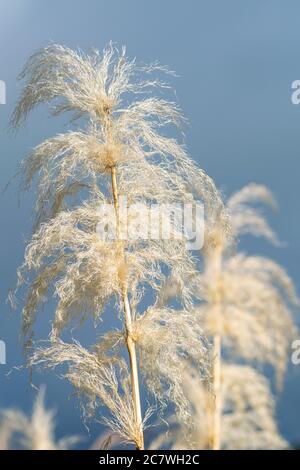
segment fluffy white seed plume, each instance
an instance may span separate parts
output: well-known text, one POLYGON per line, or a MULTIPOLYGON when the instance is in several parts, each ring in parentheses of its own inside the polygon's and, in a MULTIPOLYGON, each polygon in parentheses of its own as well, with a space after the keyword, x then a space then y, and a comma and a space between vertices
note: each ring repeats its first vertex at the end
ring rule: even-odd
POLYGON ((45 388, 41 387, 38 392, 33 408, 31 416, 27 417, 23 412, 17 409, 4 409, 0 410, 0 423, 1 449, 19 449, 17 448, 32 450, 54 450, 67 449, 77 443, 81 439, 77 436, 64 437, 58 441, 55 440, 55 423, 54 418, 56 413, 54 410, 46 409, 44 403, 45 388), (6 437, 3 440, 2 436, 6 437))
MULTIPOLYGON (((198 279, 199 296, 204 301, 197 309, 204 321, 206 331, 212 336, 219 334, 223 337, 224 344, 232 352, 243 359, 271 364, 277 373, 279 380, 283 376, 286 366, 291 342, 297 331, 293 318, 293 306, 299 305, 293 282, 284 269, 272 260, 259 256, 247 256, 243 254, 236 254, 228 249, 228 244, 219 244, 219 249, 210 249, 204 250, 204 257, 205 269, 198 279)), ((247 233, 264 236, 272 241, 278 240, 262 214, 257 208, 252 209, 251 204, 261 202, 275 205, 272 195, 264 186, 251 184, 234 194, 229 200, 226 210, 230 217, 233 232, 236 238, 239 234, 247 233)))
POLYGON ((269 225, 265 217, 260 208, 260 205, 263 204, 275 209, 277 205, 272 193, 265 186, 252 183, 246 186, 231 196, 228 201, 228 209, 230 213, 233 227, 236 235, 251 234, 255 236, 260 236, 264 237, 278 246, 279 243, 277 236, 269 225))
MULTIPOLYGON (((156 87, 166 86, 158 80, 150 78, 153 72, 166 70, 155 64, 145 67, 138 67, 134 61, 128 61, 123 50, 119 53, 111 44, 102 55, 97 52, 91 57, 60 46, 54 45, 37 52, 29 61, 20 78, 25 80, 25 86, 13 118, 13 125, 18 126, 32 108, 43 101, 62 100, 64 104, 54 104, 56 112, 70 110, 76 113, 85 113, 88 119, 86 129, 57 136, 40 144, 23 163, 22 172, 25 188, 29 186, 35 174, 39 177, 37 196, 37 231, 27 248, 24 265, 19 274, 21 283, 25 272, 33 270, 39 274, 29 288, 28 301, 24 311, 25 330, 29 330, 37 305, 45 300, 47 289, 56 278, 60 279, 56 292, 62 300, 57 316, 62 319, 66 316, 64 307, 84 312, 90 309, 96 317, 101 313, 102 305, 100 299, 96 298, 96 304, 89 308, 97 293, 105 300, 118 290, 118 277, 130 278, 132 283, 144 282, 146 276, 153 287, 161 280, 161 265, 167 265, 172 271, 184 274, 185 269, 192 270, 192 262, 185 249, 185 242, 157 240, 130 240, 126 243, 114 243, 99 239, 96 234, 96 227, 100 217, 98 211, 100 204, 106 202, 111 203, 111 171, 116 168, 118 194, 126 197, 129 204, 141 202, 148 204, 181 202, 193 200, 186 180, 191 168, 195 175, 199 173, 188 158, 182 146, 175 140, 161 135, 163 127, 170 124, 180 125, 181 116, 177 106, 162 99, 143 95, 156 87), (68 210, 69 197, 82 190, 89 200, 78 209, 68 210), (86 283, 81 290, 87 293, 81 300, 81 305, 76 305, 76 288, 75 283, 86 283), (127 93, 140 98, 128 105, 127 93), (122 257, 123 248, 126 252, 126 263, 122 257), (103 279, 91 285, 93 278, 103 279), (141 71, 146 75, 146 79, 141 79, 141 71), (69 278, 61 279, 62 273, 69 278), (116 267, 110 262, 113 257, 116 267)), ((148 222, 146 214, 141 224, 148 222)), ((190 296, 186 288, 186 300, 190 296)), ((132 287, 130 294, 135 295, 132 287)))
MULTIPOLYGON (((221 430, 220 449, 245 450, 288 449, 288 443, 281 437, 277 428, 275 417, 275 404, 270 389, 268 381, 264 376, 249 366, 230 364, 225 364, 222 368, 222 386, 220 391, 222 403, 221 430)), ((162 431, 152 441, 150 447, 154 449, 170 448, 175 449, 209 449, 211 442, 210 431, 212 427, 212 421, 211 408, 212 396, 209 390, 194 372, 192 368, 185 370, 185 386, 188 397, 193 408, 192 419, 192 424, 188 427, 181 422, 174 418, 170 421, 169 429, 162 431)))
MULTIPOLYGON (((213 339, 214 356, 213 373, 212 371, 214 400, 212 407, 211 440, 210 446, 214 449, 219 449, 225 431, 223 427, 221 418, 224 408, 222 400, 222 389, 226 371, 222 366, 225 357, 231 362, 247 361, 251 363, 271 364, 276 372, 278 383, 281 383, 288 359, 290 344, 297 330, 293 318, 293 307, 299 304, 292 281, 283 269, 276 263, 266 258, 233 254, 228 248, 233 244, 219 236, 219 243, 208 247, 204 252, 204 271, 199 277, 198 287, 200 297, 204 300, 196 310, 204 322, 204 329, 213 339)), ((277 244, 277 239, 263 215, 253 204, 261 202, 274 205, 272 195, 265 187, 251 184, 232 196, 228 203, 227 212, 230 216, 234 236, 245 233, 263 236, 277 244)))
MULTIPOLYGON (((206 199, 205 245, 202 251, 203 259, 203 271, 194 278, 189 279, 189 285, 195 285, 200 302, 194 309, 194 313, 206 334, 212 339, 213 347, 212 388, 207 390, 204 383, 195 381, 195 392, 199 401, 198 419, 202 416, 202 423, 194 439, 195 447, 219 449, 221 444, 227 448, 232 444, 225 444, 224 440, 229 433, 230 423, 234 423, 234 416, 226 421, 223 416, 225 404, 222 398, 222 390, 227 380, 236 378, 240 385, 244 382, 238 380, 238 374, 227 376, 236 366, 234 362, 247 362, 251 364, 271 365, 275 371, 278 384, 281 384, 288 361, 291 341, 297 334, 297 329, 294 319, 294 308, 300 304, 292 281, 284 269, 272 260, 258 256, 248 256, 236 253, 235 247, 237 238, 246 233, 264 237, 278 244, 278 239, 268 224, 259 205, 263 203, 275 208, 275 202, 269 190, 263 186, 250 184, 232 196, 225 207, 216 189, 208 191, 211 198, 206 199)), ((179 279, 167 281, 160 297, 161 305, 166 305, 173 298, 179 298, 184 279, 179 279)), ((252 380, 258 378, 252 389, 255 394, 255 385, 259 388, 264 378, 251 369, 245 368, 236 370, 252 375, 252 380)), ((191 443, 180 425, 179 432, 185 443, 191 443)), ((249 400, 240 386, 240 399, 249 400)), ((257 427, 257 439, 252 438, 257 445, 261 436, 257 427)), ((240 446, 246 445, 245 438, 241 436, 240 446)), ((171 418, 171 422, 179 424, 177 418, 171 418)), ((238 446, 238 434, 233 445, 238 446)), ((259 397, 253 396, 253 409, 255 401, 259 397)), ((264 394, 267 398, 267 388, 264 394)))
MULTIPOLYGON (((157 291, 164 276, 163 266, 183 277, 194 270, 193 261, 184 244, 171 240, 159 241, 130 240, 127 242, 126 262, 120 252, 120 243, 102 239, 95 231, 100 218, 98 208, 101 200, 97 199, 71 211, 63 211, 47 223, 42 224, 26 248, 24 265, 19 272, 20 283, 28 272, 38 273, 29 287, 26 305, 23 311, 23 332, 29 334, 35 318, 35 312, 39 303, 44 300, 49 289, 54 285, 54 295, 59 299, 53 324, 53 332, 56 336, 66 324, 73 318, 85 319, 87 315, 93 315, 96 320, 102 314, 104 307, 111 297, 121 293, 120 279, 126 279, 127 287, 132 299, 132 303, 138 301, 139 285, 147 286, 157 291)), ((190 297, 189 287, 187 285, 184 294, 187 303, 190 297)))
MULTIPOLYGON (((75 355, 82 354, 81 346, 67 345, 61 346, 57 339, 63 328, 75 320, 81 321, 90 316, 97 320, 114 299, 122 324, 122 341, 126 344, 130 359, 131 393, 128 383, 123 390, 125 402, 129 404, 132 398, 135 424, 125 422, 120 410, 114 409, 103 390, 98 397, 116 415, 112 430, 118 429, 123 437, 134 442, 139 449, 143 447, 141 410, 139 392, 137 355, 146 366, 143 370, 151 391, 157 394, 159 401, 171 398, 180 410, 180 379, 174 366, 167 374, 167 363, 158 366, 153 358, 158 352, 152 345, 158 338, 166 338, 164 356, 166 361, 174 354, 186 354, 190 343, 194 345, 196 336, 200 339, 198 352, 191 354, 193 361, 198 361, 198 369, 205 370, 207 360, 199 329, 186 311, 193 297, 192 286, 182 282, 180 311, 158 311, 158 293, 170 271, 175 279, 187 279, 193 276, 195 263, 183 237, 148 237, 123 235, 124 226, 121 216, 121 197, 126 197, 126 209, 134 204, 136 210, 129 213, 129 226, 134 225, 136 232, 149 226, 149 211, 138 211, 138 204, 149 210, 153 204, 195 203, 196 191, 191 182, 201 179, 205 196, 209 199, 211 180, 190 161, 183 145, 168 136, 170 126, 180 127, 183 119, 177 105, 153 94, 155 90, 169 87, 161 79, 153 77, 168 71, 157 64, 141 66, 125 57, 125 49, 119 51, 111 45, 101 54, 96 51, 90 56, 55 44, 39 51, 30 58, 20 77, 25 85, 11 123, 17 127, 24 121, 30 111, 41 103, 51 103, 54 114, 70 111, 73 122, 80 118, 81 128, 50 138, 35 148, 24 162, 20 170, 25 190, 37 177, 37 196, 34 234, 26 249, 24 265, 19 270, 19 285, 26 283, 28 288, 23 315, 23 333, 31 338, 37 310, 52 295, 57 301, 52 327, 53 354, 73 364, 73 358, 63 353, 69 346, 75 355), (114 210, 106 221, 115 228, 115 239, 100 237, 97 228, 104 218, 98 210, 105 203, 111 204, 114 210), (144 314, 141 308, 146 293, 153 295, 155 309, 144 314), (184 348, 180 334, 190 341, 184 348), (172 352, 169 343, 174 344, 172 352)), ((107 366, 98 372, 100 380, 109 380, 108 389, 112 391, 116 376, 123 384, 124 363, 118 373, 107 366)), ((84 387, 78 367, 73 369, 71 381, 79 390, 84 387)), ((177 236, 179 231, 177 222, 173 221, 170 226, 177 236)), ((45 358, 52 360, 46 349, 45 358)))
POLYGON ((246 360, 271 364, 276 372, 278 379, 282 379, 288 359, 291 341, 297 333, 297 329, 293 319, 292 306, 298 303, 293 284, 286 272, 276 263, 264 257, 248 256, 237 254, 223 262, 221 275, 217 283, 212 284, 210 276, 206 273, 201 275, 200 282, 201 295, 204 302, 197 310, 205 325, 204 330, 211 336, 218 334, 223 335, 223 344, 232 353, 246 360), (216 298, 218 307, 216 309, 216 298))
POLYGON ((271 393, 269 384, 267 379, 251 367, 232 364, 224 366, 224 382, 222 386, 224 397, 223 414, 222 418, 223 422, 222 444, 225 449, 243 449, 247 448, 252 450, 259 449, 281 449, 288 448, 288 444, 280 435, 276 424, 275 415, 275 403, 271 393))
POLYGON ((54 45, 37 52, 32 56, 20 77, 26 83, 11 123, 17 127, 34 107, 43 102, 53 102, 55 112, 72 111, 76 116, 84 114, 88 120, 85 129, 60 135, 46 141, 37 147, 23 164, 22 173, 25 187, 29 186, 34 176, 40 174, 37 207, 40 216, 50 214, 45 212, 47 204, 59 203, 56 198, 62 198, 63 194, 69 194, 71 184, 73 193, 83 188, 74 184, 88 180, 90 184, 99 181, 98 190, 107 190, 107 178, 103 178, 103 173, 110 173, 112 167, 120 163, 119 179, 125 187, 123 192, 121 184, 120 191, 128 197, 133 193, 135 199, 148 198, 162 200, 166 203, 178 196, 170 189, 180 186, 183 193, 187 193, 183 180, 176 173, 175 168, 187 169, 194 166, 187 157, 184 148, 174 139, 162 135, 162 128, 171 125, 179 126, 182 121, 181 113, 176 104, 148 94, 153 90, 166 85, 150 76, 155 72, 166 72, 165 68, 156 64, 140 67, 133 61, 129 61, 125 55, 125 50, 118 52, 111 44, 102 55, 96 52, 91 56, 76 52, 62 46, 54 45), (128 99, 130 95, 134 98, 128 106, 128 99), (173 161, 173 171, 169 163, 173 161), (137 188, 132 188, 132 181, 137 188))
MULTIPOLYGON (((134 418, 134 409, 130 389, 130 375, 125 361, 118 356, 107 356, 103 355, 104 344, 120 340, 122 334, 115 334, 104 339, 104 342, 90 352, 84 348, 77 342, 70 344, 57 340, 47 348, 37 348, 30 360, 30 365, 35 365, 53 368, 66 364, 68 367, 64 377, 71 382, 82 399, 84 416, 88 418, 95 415, 98 419, 127 442, 137 445, 142 445, 140 441, 140 431, 134 418), (109 417, 98 416, 97 409, 105 406, 109 413, 109 417)), ((149 410, 145 417, 146 421, 150 412, 149 410)))
POLYGON ((210 365, 210 359, 208 353, 208 347, 203 337, 203 331, 197 319, 191 310, 180 311, 164 308, 150 308, 134 323, 133 334, 139 347, 141 372, 145 378, 146 384, 157 400, 166 406, 169 401, 175 404, 179 418, 184 421, 188 421, 191 414, 191 408, 185 388, 184 368, 187 361, 195 366, 200 379, 206 376, 210 365))

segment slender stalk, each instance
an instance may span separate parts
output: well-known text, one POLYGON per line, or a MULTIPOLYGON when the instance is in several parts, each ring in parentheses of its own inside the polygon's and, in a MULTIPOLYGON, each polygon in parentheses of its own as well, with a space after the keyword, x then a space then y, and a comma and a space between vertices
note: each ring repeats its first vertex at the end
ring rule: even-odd
POLYGON ((221 244, 215 247, 214 251, 209 260, 209 267, 212 284, 215 285, 215 293, 213 301, 214 307, 214 313, 217 325, 217 329, 213 339, 213 359, 212 376, 213 396, 211 404, 211 419, 210 442, 210 448, 213 450, 220 450, 221 440, 221 426, 222 404, 222 397, 221 376, 222 362, 221 349, 222 345, 221 324, 222 319, 221 316, 221 302, 220 281, 222 257, 222 248, 221 244))
POLYGON ((211 450, 220 450, 220 444, 221 422, 222 403, 221 396, 221 334, 214 335, 213 344, 214 361, 213 368, 213 392, 214 396, 213 401, 212 425, 211 442, 211 450))
MULTIPOLYGON (((144 448, 143 423, 141 409, 141 405, 139 383, 138 368, 136 350, 135 342, 132 333, 132 315, 128 295, 126 283, 121 278, 120 280, 122 295, 122 299, 124 307, 126 338, 126 344, 129 356, 130 362, 131 383, 132 389, 132 397, 133 401, 136 424, 138 431, 138 438, 136 444, 137 450, 143 450, 144 448)), ((116 215, 116 227, 118 242, 120 238, 120 216, 119 211, 118 190, 116 172, 116 168, 114 165, 111 169, 111 177, 113 198, 116 215)), ((124 250, 122 246, 121 253, 122 258, 125 258, 124 250)))
POLYGON ((124 288, 122 296, 123 296, 125 317, 126 337, 127 348, 130 360, 130 361, 132 392, 135 414, 136 423, 139 431, 139 438, 137 443, 137 450, 143 450, 144 448, 143 423, 141 409, 139 382, 138 369, 136 351, 135 342, 132 336, 132 319, 129 301, 128 298, 127 292, 124 288))

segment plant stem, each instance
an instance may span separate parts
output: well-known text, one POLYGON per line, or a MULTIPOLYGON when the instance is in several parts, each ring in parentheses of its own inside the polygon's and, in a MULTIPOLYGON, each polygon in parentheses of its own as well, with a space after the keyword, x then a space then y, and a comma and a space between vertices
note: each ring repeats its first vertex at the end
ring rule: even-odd
POLYGON ((213 352, 214 356, 213 371, 213 395, 214 393, 213 402, 212 427, 211 442, 211 446, 212 450, 220 450, 220 442, 221 420, 222 405, 221 402, 221 334, 216 334, 213 339, 213 352))
MULTIPOLYGON (((138 431, 138 435, 136 441, 136 450, 143 450, 144 448, 143 423, 141 409, 141 405, 139 383, 138 368, 136 350, 135 342, 132 333, 132 315, 128 295, 126 283, 120 279, 121 288, 125 319, 126 339, 126 344, 129 356, 130 364, 132 395, 136 425, 138 431)), ((116 172, 116 168, 114 165, 111 169, 111 177, 113 198, 116 215, 116 232, 118 243, 120 240, 120 216, 119 211, 118 190, 116 172)), ((124 250, 122 246, 121 251, 121 255, 124 260, 125 257, 124 250)))
POLYGON ((210 448, 213 450, 220 450, 221 442, 221 427, 222 405, 222 393, 221 374, 222 360, 221 351, 222 345, 221 324, 222 320, 221 315, 221 299, 222 295, 221 288, 222 252, 222 245, 218 244, 209 258, 208 266, 211 282, 214 287, 213 312, 215 317, 216 325, 216 330, 213 339, 213 356, 212 377, 213 395, 211 405, 211 420, 210 443, 210 448))
POLYGON ((137 364, 136 349, 135 342, 132 336, 132 319, 129 301, 128 296, 126 289, 123 289, 123 297, 125 317, 126 337, 127 349, 129 354, 131 374, 132 394, 134 406, 136 423, 139 433, 139 438, 136 444, 139 451, 144 449, 143 424, 141 410, 141 406, 139 384, 138 368, 137 364))

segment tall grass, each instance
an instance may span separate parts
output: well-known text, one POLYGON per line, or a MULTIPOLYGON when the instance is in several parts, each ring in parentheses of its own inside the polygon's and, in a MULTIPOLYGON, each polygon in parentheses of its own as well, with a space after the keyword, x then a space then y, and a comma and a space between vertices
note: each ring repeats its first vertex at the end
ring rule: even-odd
POLYGON ((192 368, 186 367, 186 388, 194 409, 194 420, 191 431, 172 417, 173 434, 161 434, 152 442, 152 446, 171 445, 178 449, 182 446, 195 448, 220 449, 248 449, 285 448, 289 445, 279 434, 275 419, 275 405, 269 382, 263 374, 265 366, 270 366, 274 369, 277 386, 281 385, 289 357, 290 345, 297 332, 293 316, 294 310, 299 303, 292 281, 283 268, 272 260, 261 256, 251 256, 237 252, 238 238, 244 234, 263 236, 275 244, 279 244, 261 209, 261 202, 275 207, 273 196, 265 186, 250 184, 232 196, 225 207, 220 200, 211 207, 207 204, 205 245, 203 251, 203 270, 195 277, 200 304, 194 307, 194 313, 199 319, 207 336, 211 338, 213 350, 212 371, 211 375, 212 381, 208 386, 199 379, 192 368))
POLYGON ((176 309, 159 307, 159 292, 169 271, 177 279, 187 279, 195 269, 195 262, 187 248, 185 239, 132 239, 121 236, 120 196, 126 196, 128 204, 142 203, 148 206, 152 203, 193 202, 195 194, 191 191, 191 178, 209 186, 210 179, 191 162, 183 146, 163 132, 171 126, 180 127, 183 119, 177 105, 162 98, 158 94, 169 87, 159 76, 169 72, 158 64, 140 65, 126 57, 124 48, 119 52, 111 43, 102 54, 96 51, 89 56, 55 44, 37 52, 29 60, 19 77, 25 84, 11 122, 17 129, 34 107, 42 103, 51 103, 53 115, 69 112, 75 129, 46 140, 35 148, 21 165, 22 187, 29 189, 33 180, 37 178, 34 233, 26 248, 24 263, 18 271, 19 286, 26 283, 28 287, 23 314, 23 333, 31 345, 36 312, 49 296, 54 296, 58 304, 51 320, 50 346, 33 348, 28 364, 55 367, 68 362, 69 368, 65 376, 85 399, 84 414, 89 417, 101 405, 111 413, 104 421, 125 440, 140 449, 144 448, 144 422, 150 411, 142 411, 140 394, 140 374, 156 403, 165 406, 171 400, 183 420, 188 418, 189 404, 184 395, 181 368, 182 358, 189 359, 201 374, 205 374, 208 361, 207 349, 200 325, 190 309, 193 293, 185 280, 182 284, 180 303, 176 309), (115 303, 115 313, 120 322, 120 329, 102 333, 97 343, 88 351, 76 341, 67 344, 60 339, 61 332, 75 320, 81 322, 92 316, 97 323, 113 299, 115 303), (115 211, 116 236, 114 240, 99 237, 96 230, 99 219, 99 207, 105 203, 113 203, 115 211), (154 298, 153 305, 144 310, 144 300, 149 291, 154 298), (124 346, 127 350, 129 362, 124 354, 124 346))
POLYGON ((12 408, 0 410, 0 450, 16 449, 37 450, 56 450, 67 449, 74 445, 80 440, 79 436, 69 436, 56 441, 55 436, 55 410, 47 410, 44 404, 45 388, 41 387, 38 391, 33 407, 31 416, 27 416, 20 410, 16 408, 12 408))
MULTIPOLYGON (((285 448, 286 442, 280 437, 274 418, 274 404, 268 381, 257 367, 273 366, 279 386, 285 373, 290 343, 297 331, 292 315, 294 306, 299 304, 292 281, 281 266, 262 256, 249 256, 236 250, 240 236, 247 234, 264 237, 278 245, 278 240, 259 208, 260 203, 275 205, 272 195, 264 186, 252 184, 233 195, 225 205, 213 181, 191 161, 178 137, 170 137, 171 127, 180 130, 184 120, 177 104, 161 97, 170 89, 163 76, 174 74, 158 64, 140 65, 110 44, 102 53, 95 51, 90 56, 56 44, 36 52, 29 60, 20 76, 24 86, 12 119, 12 125, 17 129, 37 105, 48 103, 54 115, 70 113, 69 130, 44 141, 31 152, 21 165, 22 188, 28 190, 36 179, 36 198, 33 233, 26 247, 24 263, 18 271, 18 289, 25 284, 27 288, 23 311, 23 331, 29 355, 28 365, 55 368, 67 363, 64 375, 74 386, 82 401, 85 419, 95 415, 122 439, 140 449, 144 448, 144 428, 152 408, 143 409, 140 391, 140 380, 162 414, 172 402, 176 414, 169 420, 174 433, 162 434, 151 444, 203 448, 285 448), (186 239, 129 237, 121 216, 121 199, 126 197, 126 207, 142 204, 148 208, 153 204, 195 203, 199 199, 205 204, 205 237, 199 260, 187 247, 186 239), (97 343, 86 349, 75 339, 67 343, 61 339, 63 331, 89 318, 93 319, 100 334, 97 343), (33 342, 34 325, 38 311, 51 296, 56 299, 47 346, 33 342), (102 219, 99 210, 105 204, 112 204, 114 211, 108 220, 114 227, 114 238, 98 236, 97 228, 102 219), (114 313, 119 327, 105 332, 100 327, 101 316, 114 313), (210 338, 210 348, 205 337, 210 338)), ((139 219, 139 226, 148 226, 148 212, 139 219)), ((173 232, 178 228, 173 220, 173 232)))

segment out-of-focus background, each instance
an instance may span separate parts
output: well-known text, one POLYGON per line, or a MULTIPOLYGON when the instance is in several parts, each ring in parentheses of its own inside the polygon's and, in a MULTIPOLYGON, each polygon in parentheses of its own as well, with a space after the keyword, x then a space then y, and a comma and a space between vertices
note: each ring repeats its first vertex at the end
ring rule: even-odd
MULTIPOLYGON (((66 129, 66 118, 53 119, 49 117, 44 107, 33 113, 25 127, 16 135, 8 131, 9 119, 20 90, 16 82, 16 77, 29 55, 39 48, 53 42, 88 51, 94 47, 102 50, 110 40, 120 45, 126 45, 128 56, 146 62, 158 61, 176 71, 179 76, 174 83, 178 101, 189 121, 186 131, 186 140, 190 154, 214 179, 226 196, 251 181, 266 184, 276 195, 280 208, 278 213, 270 215, 272 224, 285 244, 282 248, 272 248, 265 242, 246 239, 241 243, 244 250, 271 256, 287 269, 300 292, 300 221, 300 107, 291 103, 292 82, 300 78, 300 1, 260 0, 245 1, 233 0, 190 0, 186 2, 174 0, 143 2, 138 0, 54 0, 43 2, 36 0, 0 0, 0 79, 6 82, 8 103, 0 105, 0 184, 2 189, 16 171, 17 165, 30 149, 44 139, 66 129)), ((13 370, 24 362, 20 339, 20 307, 12 314, 6 302, 7 292, 15 283, 17 266, 22 262, 25 241, 30 233, 32 194, 23 195, 19 204, 17 192, 17 182, 13 182, 7 191, 0 196, 0 337, 7 345, 7 365, 0 365, 0 407, 17 406, 29 412, 35 392, 29 382, 29 372, 13 370)), ((95 439, 101 429, 100 424, 90 426, 89 437, 80 417, 80 409, 70 387, 53 373, 42 374, 34 373, 34 384, 47 383, 47 405, 57 407, 57 435, 72 434, 84 434, 88 436, 80 446, 85 447, 95 439)), ((291 364, 285 382, 284 390, 278 395, 278 419, 280 431, 292 444, 300 440, 300 367, 291 364)), ((42 338, 47 333, 53 305, 47 304, 38 321, 37 336, 42 338)), ((91 323, 87 323, 79 335, 86 344, 94 342, 100 330, 95 332, 91 323)))

